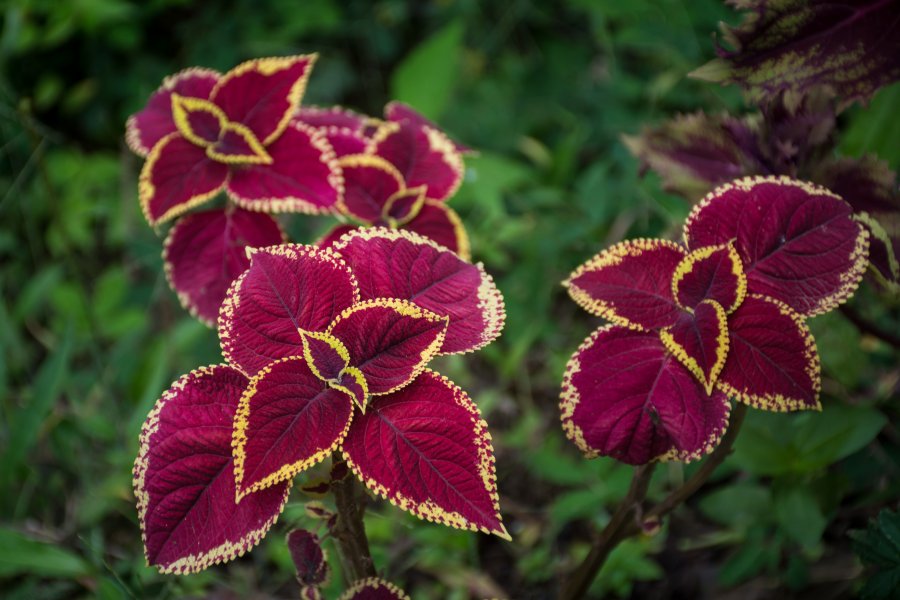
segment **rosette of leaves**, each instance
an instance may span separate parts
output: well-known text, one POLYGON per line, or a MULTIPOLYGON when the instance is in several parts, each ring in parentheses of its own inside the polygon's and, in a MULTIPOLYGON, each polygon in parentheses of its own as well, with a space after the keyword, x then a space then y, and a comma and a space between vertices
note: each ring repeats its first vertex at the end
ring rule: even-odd
POLYGON ((135 153, 146 158, 139 180, 139 197, 144 214, 153 226, 178 219, 166 237, 163 255, 167 280, 184 307, 206 324, 213 325, 229 285, 249 264, 244 248, 268 246, 286 241, 278 223, 266 213, 289 212, 330 212, 343 195, 343 180, 327 137, 294 118, 317 55, 253 59, 223 74, 204 68, 189 68, 166 78, 141 111, 127 119, 126 143, 135 153), (225 207, 185 215, 190 209, 208 203, 223 190, 229 201, 225 207))
POLYGON ((423 237, 405 231, 373 228, 348 233, 331 248, 288 244, 252 250, 249 268, 231 285, 219 315, 218 328, 225 364, 195 370, 176 381, 158 402, 145 423, 134 471, 134 486, 148 561, 164 572, 188 573, 234 558, 256 544, 276 520, 285 503, 294 476, 338 451, 354 475, 372 492, 420 518, 458 528, 489 533, 508 538, 499 513, 493 452, 486 424, 468 395, 445 377, 425 367, 435 355, 470 352, 498 337, 505 317, 501 295, 483 269, 423 237))
POLYGON ((654 460, 694 460, 713 450, 727 428, 731 399, 761 409, 774 411, 819 410, 820 372, 816 345, 804 319, 833 309, 852 295, 867 265, 868 231, 852 218, 851 206, 824 188, 786 178, 745 178, 717 188, 695 207, 685 223, 683 244, 658 239, 625 241, 602 252, 577 269, 565 283, 572 298, 585 309, 612 322, 592 333, 571 357, 563 379, 560 408, 564 432, 588 457, 610 456, 628 464, 644 464, 654 460))
POLYGON ((337 205, 338 213, 357 224, 339 224, 326 234, 318 244, 325 246, 332 244, 343 234, 357 227, 383 226, 412 231, 433 240, 468 259, 470 251, 468 237, 458 215, 446 203, 455 194, 462 182, 464 174, 463 155, 472 152, 469 148, 453 141, 434 124, 403 103, 391 102, 385 107, 384 120, 367 117, 339 107, 300 109, 299 118, 326 136, 336 149, 344 176, 346 189, 343 199, 337 205))

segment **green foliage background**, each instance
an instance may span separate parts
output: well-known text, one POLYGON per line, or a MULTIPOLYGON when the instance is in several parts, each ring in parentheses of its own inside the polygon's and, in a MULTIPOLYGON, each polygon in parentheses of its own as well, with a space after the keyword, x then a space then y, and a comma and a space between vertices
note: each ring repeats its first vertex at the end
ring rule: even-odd
MULTIPOLYGON (((197 365, 221 362, 215 334, 184 313, 163 278, 159 237, 142 219, 136 200, 138 160, 123 147, 123 124, 167 74, 195 64, 224 70, 251 57, 319 51, 305 103, 344 105, 376 115, 389 98, 405 99, 482 154, 467 161, 466 182, 453 203, 470 232, 474 254, 494 274, 506 299, 509 319, 502 339, 479 354, 445 360, 438 368, 470 392, 486 416, 495 440, 502 507, 514 544, 420 522, 377 502, 367 524, 381 572, 419 598, 553 597, 557 576, 587 552, 589 526, 601 526, 626 490, 631 470, 604 459, 585 462, 563 437, 557 415, 558 383, 568 356, 597 323, 568 302, 559 283, 573 268, 604 247, 626 237, 672 235, 690 206, 660 191, 656 177, 643 178, 618 137, 682 111, 741 111, 741 94, 684 77, 714 54, 711 34, 720 20, 738 20, 719 0, 407 1, 336 0, 204 3, 181 0, 9 0, 0 7, 0 595, 6 598, 131 597, 297 597, 283 535, 290 526, 314 527, 298 491, 276 529, 246 558, 192 577, 161 576, 144 564, 129 475, 141 423, 154 402, 175 378, 197 365)), ((802 416, 751 414, 735 450, 711 486, 659 533, 618 547, 591 593, 641 597, 698 597, 736 587, 743 593, 853 595, 863 570, 844 532, 897 501, 900 469, 897 352, 834 314, 812 321, 824 362, 824 412, 802 416)), ((876 153, 898 168, 897 85, 841 116, 845 154, 876 153)), ((285 217, 294 241, 310 241, 330 224, 327 218, 285 217)), ((894 327, 898 308, 871 301, 866 289, 859 310, 894 327)), ((658 469, 653 494, 686 477, 680 466, 658 469)), ((334 576, 329 598, 342 588, 334 576)))

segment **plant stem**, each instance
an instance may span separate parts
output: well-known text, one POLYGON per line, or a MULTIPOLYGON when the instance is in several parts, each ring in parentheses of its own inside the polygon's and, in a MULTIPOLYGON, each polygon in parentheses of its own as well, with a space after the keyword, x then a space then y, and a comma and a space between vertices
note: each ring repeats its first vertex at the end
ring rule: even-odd
POLYGON ((342 480, 333 484, 333 490, 338 516, 333 532, 335 538, 347 572, 348 583, 367 577, 372 577, 376 575, 365 530, 363 518, 365 507, 360 503, 356 489, 356 481, 352 475, 348 475, 342 480))
POLYGON ((666 516, 702 487, 716 469, 731 452, 733 444, 739 432, 747 411, 747 405, 738 403, 732 412, 728 428, 720 443, 690 479, 668 495, 665 499, 645 512, 641 513, 641 505, 645 497, 655 463, 636 467, 629 491, 583 561, 563 585, 560 600, 572 600, 583 597, 611 552, 622 541, 642 532, 641 523, 666 516))
POLYGON ((572 600, 583 597, 611 551, 626 537, 625 533, 628 523, 633 522, 647 491, 647 489, 656 463, 635 467, 629 491, 581 564, 564 584, 560 596, 560 600, 572 600))

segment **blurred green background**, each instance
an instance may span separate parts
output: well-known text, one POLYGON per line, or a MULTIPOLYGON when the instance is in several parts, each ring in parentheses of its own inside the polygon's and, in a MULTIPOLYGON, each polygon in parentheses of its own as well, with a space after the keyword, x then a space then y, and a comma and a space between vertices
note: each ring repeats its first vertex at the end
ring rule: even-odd
MULTIPOLYGON (((495 277, 506 299, 508 318, 503 338, 478 354, 441 360, 437 367, 470 392, 489 422, 496 448, 501 506, 514 543, 424 523, 375 501, 366 522, 380 572, 418 598, 553 598, 559 574, 573 567, 588 548, 590 526, 602 526, 627 488, 631 470, 604 459, 585 461, 561 434, 557 405, 558 385, 567 357, 598 323, 568 301, 559 283, 576 265, 623 237, 672 235, 691 206, 660 191, 657 177, 643 177, 618 137, 681 112, 747 110, 738 91, 687 79, 685 74, 713 57, 713 33, 720 19, 735 24, 739 16, 717 0, 411 1, 339 0, 201 3, 184 0, 6 0, 0 9, 0 583, 3 598, 296 597, 298 592, 283 537, 290 527, 316 528, 299 491, 263 544, 242 560, 191 577, 163 576, 145 566, 130 483, 138 431, 150 407, 175 378, 199 365, 221 362, 216 335, 183 312, 163 278, 160 237, 143 220, 135 198, 140 161, 126 150, 122 138, 125 118, 140 107, 165 75, 195 64, 225 70, 250 57, 320 52, 304 104, 342 104, 377 116, 390 98, 407 101, 481 154, 467 161, 466 182, 452 203, 469 230, 474 255, 495 277)), ((853 597, 863 570, 845 533, 896 501, 900 481, 897 350, 865 335, 836 313, 813 321, 824 364, 824 413, 805 415, 750 415, 735 452, 706 490, 682 509, 660 533, 618 547, 592 589, 592 594, 642 598, 720 598, 853 597)), ((898 168, 897 85, 879 92, 869 108, 855 107, 840 117, 843 153, 875 152, 898 168)), ((284 216, 293 241, 308 242, 331 224, 327 217, 284 216)), ((859 309, 875 320, 897 317, 866 288, 859 309)), ((652 494, 683 479, 685 468, 658 468, 652 494)), ((327 595, 334 598, 342 586, 336 572, 327 595)))

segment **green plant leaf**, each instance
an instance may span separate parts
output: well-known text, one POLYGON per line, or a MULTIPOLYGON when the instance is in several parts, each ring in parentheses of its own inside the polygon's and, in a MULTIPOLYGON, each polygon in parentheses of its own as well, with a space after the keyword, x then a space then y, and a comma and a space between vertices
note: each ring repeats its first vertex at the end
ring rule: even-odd
POLYGON ((68 550, 57 545, 36 540, 11 529, 0 528, 0 578, 28 574, 49 577, 70 578, 81 577, 89 574, 92 568, 85 560, 68 550))
POLYGON ((704 496, 699 503, 700 510, 708 517, 721 524, 739 528, 747 528, 771 522, 772 516, 772 496, 770 490, 765 486, 748 482, 744 482, 724 487, 704 496))
POLYGON ((799 485, 793 485, 786 488, 777 490, 774 499, 775 516, 781 530, 785 532, 789 538, 805 547, 812 547, 819 542, 828 522, 822 512, 817 500, 807 486, 799 485))
POLYGON ((896 598, 896 592, 900 587, 900 513, 885 509, 880 512, 877 517, 870 522, 866 530, 851 531, 850 536, 854 541, 854 551, 866 565, 877 567, 878 571, 869 578, 860 593, 860 598, 878 600, 896 598))
POLYGON ((439 118, 448 105, 456 82, 461 54, 463 35, 463 27, 461 22, 453 22, 435 33, 411 52, 396 69, 391 80, 391 93, 393 98, 407 103, 428 118, 435 119, 439 118))

